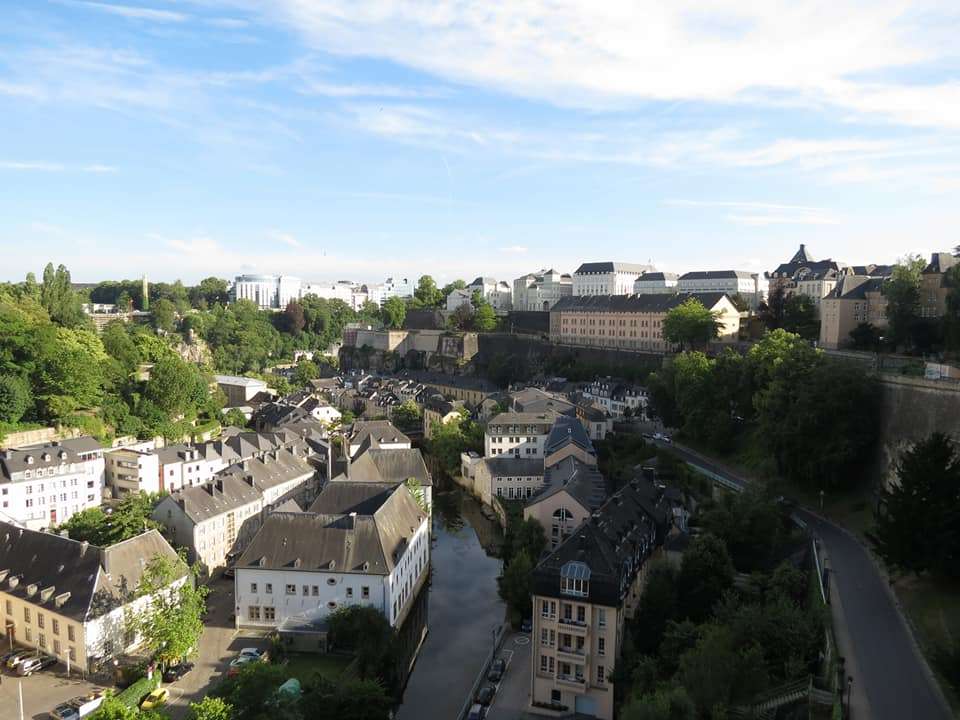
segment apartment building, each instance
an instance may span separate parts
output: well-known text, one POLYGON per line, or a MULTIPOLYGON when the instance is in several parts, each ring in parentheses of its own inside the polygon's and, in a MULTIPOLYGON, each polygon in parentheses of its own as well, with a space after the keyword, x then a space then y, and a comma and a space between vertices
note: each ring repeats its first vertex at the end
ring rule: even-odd
POLYGON ((530 413, 514 412, 500 413, 490 420, 485 431, 484 446, 484 456, 489 457, 511 454, 518 457, 543 459, 545 443, 557 417, 556 413, 549 411, 544 413, 530 413))
POLYGON ((925 318, 939 318, 945 314, 947 309, 946 304, 947 296, 952 287, 951 282, 947 274, 949 270, 958 264, 957 258, 950 254, 941 252, 932 254, 930 263, 922 270, 921 278, 920 317, 925 318))
MULTIPOLYGON (((135 649, 142 641, 129 626, 128 619, 145 608, 156 597, 152 594, 134 598, 131 592, 137 587, 148 562, 158 555, 176 561, 178 555, 155 529, 108 547, 98 547, 57 534, 26 529, 0 521, 0 633, 4 647, 11 647, 15 643, 50 653, 74 668, 88 672, 104 669, 112 658, 135 649)), ((180 573, 162 592, 171 591, 190 579, 188 567, 182 565, 180 573)))
POLYGON ((761 274, 735 270, 720 270, 718 271, 699 271, 687 272, 678 278, 677 287, 678 293, 724 293, 729 296, 738 295, 747 301, 752 311, 756 311, 760 303, 766 299, 768 282, 761 274))
MULTIPOLYGON (((308 513, 272 513, 236 563, 235 590, 237 627, 262 629, 283 628, 285 624, 321 626, 324 618, 341 607, 370 606, 381 612, 395 628, 401 626, 428 575, 430 546, 427 514, 422 511, 406 487, 342 482, 326 487, 308 513)), ((321 644, 325 646, 325 633, 320 630, 321 644)))
POLYGON ((816 261, 802 244, 789 262, 780 264, 773 272, 767 274, 769 290, 782 289, 786 298, 795 294, 809 297, 819 309, 823 299, 833 291, 841 277, 851 272, 845 264, 829 259, 816 261))
POLYGON ((536 519, 543 527, 552 548, 556 547, 603 505, 607 498, 605 480, 594 464, 582 462, 578 456, 567 456, 545 469, 542 489, 529 500, 523 511, 524 519, 536 519))
POLYGON ((657 546, 659 536, 657 524, 644 508, 644 501, 635 483, 619 491, 536 566, 532 578, 533 619, 531 673, 531 702, 539 706, 563 713, 613 720, 614 712, 614 688, 610 675, 619 657, 624 637, 624 624, 636 607, 645 574, 646 562, 657 546))
POLYGON ((648 396, 646 388, 631 383, 607 377, 597 379, 582 388, 582 394, 585 399, 601 407, 615 417, 623 417, 624 413, 628 410, 637 417, 646 418, 646 410, 648 403, 648 396))
POLYGON ((884 278, 875 278, 845 274, 830 293, 822 299, 820 307, 820 346, 829 349, 840 349, 853 344, 850 334, 860 323, 868 323, 879 329, 885 328, 888 323, 886 316, 886 300, 883 295, 884 278))
POLYGON ((466 288, 472 297, 473 293, 478 292, 491 306, 496 314, 504 315, 513 308, 511 285, 504 281, 499 281, 491 277, 480 276, 473 280, 466 288))
POLYGON ((297 277, 279 275, 246 274, 236 276, 231 293, 233 300, 249 300, 263 309, 284 309, 289 302, 300 298, 302 283, 297 277))
POLYGON ((563 274, 551 269, 528 274, 513 281, 513 309, 520 311, 548 311, 563 298, 573 295, 573 282, 570 274, 563 274))
POLYGON ((656 271, 644 273, 635 280, 633 287, 633 294, 666 294, 678 292, 678 280, 679 276, 675 273, 667 272, 656 271))
POLYGON ((105 484, 105 465, 102 446, 95 438, 85 436, 0 451, 0 513, 33 531, 65 523, 75 513, 100 505, 103 499, 105 484))
POLYGON ((628 295, 634 292, 634 283, 646 273, 654 270, 653 266, 633 263, 611 262, 594 262, 581 264, 572 276, 573 296, 596 295, 628 295))
POLYGON ((707 308, 717 313, 720 333, 717 342, 728 343, 737 341, 740 325, 740 314, 725 293, 714 293, 663 295, 600 296, 569 297, 558 303, 550 313, 550 340, 555 343, 593 347, 664 353, 674 348, 662 335, 663 322, 668 312, 692 297, 697 299, 707 308))
POLYGON ((145 492, 150 494, 159 493, 162 489, 161 482, 162 478, 159 457, 155 451, 155 442, 150 441, 106 451, 104 455, 105 465, 105 482, 108 490, 115 499, 129 493, 145 492))

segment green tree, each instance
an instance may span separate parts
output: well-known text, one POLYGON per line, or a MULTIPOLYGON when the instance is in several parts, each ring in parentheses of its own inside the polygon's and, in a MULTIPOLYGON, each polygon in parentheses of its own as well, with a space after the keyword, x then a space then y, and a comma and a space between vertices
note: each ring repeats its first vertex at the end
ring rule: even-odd
POLYGON ((692 541, 684 555, 677 581, 678 595, 681 616, 699 622, 709 617, 715 604, 726 590, 732 586, 734 573, 733 565, 723 541, 712 534, 697 535, 692 541))
POLYGON ((442 301, 445 302, 449 295, 455 290, 464 290, 467 286, 463 279, 457 279, 443 287, 441 291, 442 297, 442 301))
POLYGON ((443 470, 452 477, 460 472, 460 456, 462 452, 471 450, 482 452, 483 442, 483 431, 478 424, 468 418, 464 409, 460 421, 451 420, 446 423, 434 422, 431 429, 431 437, 427 444, 428 451, 438 462, 443 470))
POLYGON ((58 532, 66 530, 70 539, 78 541, 86 541, 93 545, 100 546, 106 545, 108 517, 99 506, 82 510, 72 515, 67 522, 57 528, 58 532))
POLYGON ((173 354, 156 362, 150 372, 150 378, 146 385, 144 397, 171 416, 183 415, 189 418, 196 417, 198 409, 209 397, 209 386, 206 379, 198 368, 173 354))
POLYGON ((683 686, 669 688, 663 688, 651 693, 630 700, 623 708, 620 716, 622 720, 693 720, 697 718, 696 706, 683 686))
POLYGON ((424 275, 419 278, 418 284, 414 292, 414 298, 419 307, 428 308, 438 307, 443 300, 443 296, 434 279, 429 275, 424 275))
POLYGON ((109 323, 102 332, 101 338, 105 351, 120 364, 124 371, 129 374, 134 372, 142 361, 139 349, 132 339, 125 323, 116 320, 109 323))
POLYGON ((688 347, 704 347, 710 341, 719 336, 718 314, 709 310, 696 297, 690 297, 681 304, 669 310, 663 322, 663 336, 668 342, 680 345, 681 349, 688 347))
POLYGON ((673 566, 665 561, 654 563, 650 568, 648 576, 640 597, 636 620, 636 624, 641 630, 636 639, 637 649, 645 654, 655 652, 659 647, 669 622, 677 616, 679 599, 678 594, 677 573, 673 566))
POLYGON ((229 300, 229 295, 227 287, 227 281, 216 277, 208 277, 201 280, 199 284, 188 289, 188 296, 191 304, 194 308, 205 309, 214 305, 226 305, 229 300))
POLYGON ((97 406, 102 398, 106 355, 102 343, 95 333, 85 330, 58 328, 56 332, 56 343, 38 348, 39 373, 35 378, 35 393, 45 404, 49 418, 61 417, 71 409, 79 407, 91 408, 97 406))
POLYGON ((0 375, 0 422, 15 424, 19 421, 33 405, 32 393, 29 383, 22 377, 10 374, 8 375, 0 375))
POLYGON ((292 385, 301 388, 309 387, 310 381, 320 377, 320 370, 316 363, 308 359, 304 358, 299 361, 292 375, 291 380, 292 385))
POLYGON ((202 618, 206 608, 207 587, 195 584, 192 574, 176 589, 165 589, 188 569, 182 560, 172 560, 165 556, 158 555, 148 561, 136 590, 138 596, 154 594, 153 600, 139 612, 131 615, 127 622, 143 637, 145 645, 154 655, 163 667, 180 661, 196 650, 197 645, 204 628, 202 618))
POLYGON ((425 492, 419 479, 412 477, 406 480, 404 484, 419 507, 423 512, 429 515, 430 511, 430 507, 427 501, 425 492))
POLYGON ((55 271, 51 262, 44 269, 42 285, 40 287, 40 298, 42 306, 46 309, 52 321, 66 328, 76 328, 88 326, 88 321, 82 307, 81 299, 72 287, 70 273, 63 264, 59 265, 55 271))
POLYGON ((810 297, 805 295, 795 294, 787 298, 784 304, 782 326, 786 331, 797 334, 806 340, 815 341, 819 338, 820 324, 816 305, 810 297))
POLYGON ((469 304, 463 304, 455 308, 448 318, 447 325, 451 330, 468 330, 473 327, 474 322, 475 312, 469 304))
POLYGON ((493 307, 478 291, 474 293, 472 302, 474 310, 473 318, 472 320, 474 329, 479 332, 489 332, 495 330, 497 323, 497 319, 493 307))
POLYGON ((176 327, 176 307, 171 300, 164 298, 159 298, 153 305, 151 313, 152 324, 155 329, 165 332, 173 332, 176 327))
POLYGON ((388 328, 397 329, 402 328, 406 317, 406 304, 403 299, 397 296, 391 296, 384 302, 382 310, 384 323, 388 328))
POLYGON ((274 716, 271 712, 271 704, 277 689, 291 676, 286 667, 278 664, 250 663, 242 666, 236 676, 226 678, 209 693, 207 697, 219 698, 232 708, 231 720, 269 720, 274 716))
POLYGON ((888 334, 894 345, 905 346, 910 344, 911 330, 919 315, 921 274, 926 262, 919 255, 908 255, 900 260, 883 286, 883 294, 887 302, 886 309, 886 316, 888 320, 888 334))
POLYGON ((399 647, 396 634, 383 614, 374 607, 350 606, 340 608, 327 617, 330 636, 335 647, 339 649, 352 651, 355 655, 357 672, 361 680, 381 680, 391 691, 398 690, 399 677, 397 670, 399 647))
POLYGON ((724 495, 719 502, 705 513, 702 521, 704 529, 722 539, 738 571, 747 573, 759 570, 770 570, 775 560, 781 553, 788 538, 787 521, 781 507, 770 498, 762 487, 751 485, 741 493, 724 495))
POLYGON ((298 335, 303 331, 306 326, 306 321, 304 309, 300 302, 291 299, 279 317, 279 329, 292 335, 298 335))
POLYGON ((128 706, 112 695, 107 695, 97 710, 89 716, 90 720, 141 720, 144 714, 137 709, 128 706))
POLYGON ((503 574, 498 583, 500 595, 507 604, 509 612, 515 617, 523 618, 531 616, 531 583, 534 564, 530 557, 525 551, 521 551, 512 558, 510 563, 505 568, 503 574))
POLYGON ((248 422, 246 417, 242 411, 236 408, 231 408, 224 413, 220 423, 226 426, 242 428, 246 427, 248 422))
POLYGON ((394 409, 391 418, 392 420, 400 429, 405 430, 419 429, 422 423, 422 412, 419 406, 411 399, 405 401, 399 406, 394 409))
POLYGON ((901 455, 894 469, 898 479, 882 489, 876 519, 876 527, 869 536, 878 554, 890 568, 903 572, 921 573, 929 571, 952 576, 960 575, 960 553, 956 540, 960 533, 960 460, 949 438, 941 433, 934 433, 901 455))
POLYGON ((190 702, 189 709, 187 715, 188 720, 232 720, 232 715, 233 707, 221 698, 217 697, 208 696, 197 702, 190 702))
POLYGON ((853 348, 857 350, 866 351, 875 351, 879 349, 881 333, 873 324, 865 322, 861 322, 849 333, 853 348))
POLYGON ((303 698, 300 704, 304 715, 312 720, 388 720, 392 715, 394 702, 386 692, 382 684, 374 680, 359 680, 342 678, 334 682, 317 673, 312 680, 307 683, 303 698))

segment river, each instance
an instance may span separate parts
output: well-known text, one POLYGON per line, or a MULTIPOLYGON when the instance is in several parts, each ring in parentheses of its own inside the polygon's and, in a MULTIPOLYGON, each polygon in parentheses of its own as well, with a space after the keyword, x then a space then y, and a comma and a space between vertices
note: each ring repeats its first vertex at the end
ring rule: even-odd
POLYGON ((500 561, 485 552, 480 540, 490 547, 499 540, 499 527, 482 515, 478 502, 459 490, 450 490, 434 495, 432 563, 432 580, 429 590, 429 633, 410 676, 397 717, 401 720, 455 719, 493 642, 493 629, 504 621, 505 607, 498 595, 496 579, 500 570, 500 561))

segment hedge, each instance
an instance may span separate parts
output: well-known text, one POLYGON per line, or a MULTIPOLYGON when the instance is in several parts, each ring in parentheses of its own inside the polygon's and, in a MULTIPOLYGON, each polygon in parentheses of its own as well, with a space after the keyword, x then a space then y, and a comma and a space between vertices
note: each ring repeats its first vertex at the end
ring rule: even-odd
POLYGON ((135 709, 139 707, 140 700, 160 685, 161 673, 158 669, 153 672, 152 678, 144 677, 134 683, 127 688, 116 695, 116 698, 127 707, 135 709))

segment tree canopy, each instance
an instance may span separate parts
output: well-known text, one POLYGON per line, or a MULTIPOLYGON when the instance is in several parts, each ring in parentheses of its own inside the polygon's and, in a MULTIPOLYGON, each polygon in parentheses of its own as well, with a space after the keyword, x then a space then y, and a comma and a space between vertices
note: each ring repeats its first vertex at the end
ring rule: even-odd
POLYGON ((669 310, 663 322, 663 336, 668 342, 680 345, 681 349, 689 347, 702 347, 719 335, 718 313, 709 310, 696 297, 690 297, 681 304, 669 310))

